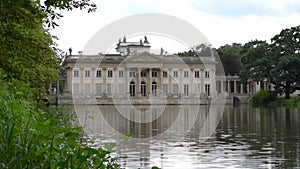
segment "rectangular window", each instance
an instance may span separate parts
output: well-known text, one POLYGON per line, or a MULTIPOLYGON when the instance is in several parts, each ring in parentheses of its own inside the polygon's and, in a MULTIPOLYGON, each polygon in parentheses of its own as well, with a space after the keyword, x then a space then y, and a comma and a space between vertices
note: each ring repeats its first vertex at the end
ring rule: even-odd
POLYGON ((133 71, 128 72, 130 73, 130 77, 135 77, 135 74, 137 74, 133 71))
POLYGON ((96 83, 96 94, 95 92, 96 96, 101 96, 102 92, 102 83, 96 83))
POLYGON ((119 70, 119 77, 124 77, 124 71, 123 70, 119 70))
POLYGON ((163 84, 163 92, 165 96, 168 94, 168 84, 163 84))
POLYGON ((210 77, 210 73, 207 69, 207 71, 205 71, 205 78, 209 78, 210 77))
POLYGON ((123 97, 125 93, 125 86, 122 82, 121 84, 118 84, 118 96, 119 96, 123 97))
POLYGON ((96 77, 101 77, 102 75, 102 70, 98 69, 96 73, 96 77))
POLYGON ((142 71, 141 73, 141 77, 146 77, 146 71, 142 71))
POLYGON ((113 87, 111 83, 108 83, 107 86, 107 96, 111 97, 113 92, 113 87))
POLYGON ((184 84, 184 96, 189 96, 189 85, 188 84, 184 84))
POLYGON ((86 96, 90 96, 91 92, 91 84, 87 83, 85 85, 85 94, 86 96))
POLYGON ((74 83, 73 86, 73 95, 79 95, 79 84, 78 83, 74 83))
POLYGON ((184 77, 187 78, 189 77, 189 72, 188 71, 184 71, 184 77))
POLYGON ((205 84, 205 92, 207 96, 210 96, 210 84, 205 84))
POLYGON ((173 92, 175 96, 178 96, 178 92, 179 92, 178 88, 178 84, 173 84, 173 92))
POLYGON ((200 71, 195 71, 195 78, 199 78, 200 76, 200 71))
POLYGON ((73 76, 75 77, 79 77, 79 70, 74 70, 73 76))
POLYGON ((108 70, 107 75, 107 77, 113 77, 113 71, 112 70, 108 70))
POLYGON ((201 95, 200 94, 200 84, 194 84, 194 94, 197 96, 201 95))
POLYGON ((90 70, 85 70, 85 77, 90 77, 90 70))
POLYGON ((157 72, 155 71, 152 72, 152 77, 157 77, 157 72))
POLYGON ((173 73, 173 77, 177 78, 178 76, 178 71, 174 71, 173 73))
POLYGON ((168 77, 168 73, 165 71, 163 71, 163 77, 166 78, 168 77))

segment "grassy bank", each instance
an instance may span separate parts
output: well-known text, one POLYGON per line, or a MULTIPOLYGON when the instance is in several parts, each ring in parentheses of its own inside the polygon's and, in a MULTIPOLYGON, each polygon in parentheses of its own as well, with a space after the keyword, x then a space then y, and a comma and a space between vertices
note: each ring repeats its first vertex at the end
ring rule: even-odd
POLYGON ((296 107, 300 107, 300 96, 299 96, 292 98, 288 99, 282 98, 278 98, 275 100, 269 103, 268 105, 272 107, 274 107, 278 106, 276 107, 280 106, 278 107, 285 106, 296 107))
POLYGON ((275 92, 269 91, 260 90, 251 97, 250 104, 255 107, 265 107, 263 106, 276 107, 288 106, 295 107, 300 107, 300 95, 289 99, 282 98, 278 98, 276 93, 275 92))

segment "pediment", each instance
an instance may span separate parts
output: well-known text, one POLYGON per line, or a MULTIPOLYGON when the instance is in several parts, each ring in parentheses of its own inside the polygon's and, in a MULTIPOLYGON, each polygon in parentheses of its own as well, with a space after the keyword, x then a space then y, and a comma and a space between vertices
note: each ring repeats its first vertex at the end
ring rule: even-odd
POLYGON ((129 63, 132 62, 140 62, 153 63, 157 63, 162 62, 163 59, 162 59, 160 55, 156 55, 146 52, 144 52, 139 54, 133 55, 129 55, 125 60, 125 62, 129 63))

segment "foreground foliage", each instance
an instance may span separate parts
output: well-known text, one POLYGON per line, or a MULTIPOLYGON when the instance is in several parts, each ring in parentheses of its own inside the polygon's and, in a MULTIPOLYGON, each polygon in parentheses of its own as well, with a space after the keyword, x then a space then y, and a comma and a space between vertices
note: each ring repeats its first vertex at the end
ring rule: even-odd
POLYGON ((0 87, 0 152, 1 156, 0 161, 0 168, 74 168, 118 168, 117 159, 110 156, 110 152, 101 148, 91 148, 90 142, 84 139, 82 129, 73 127, 70 122, 71 118, 62 114, 57 108, 49 109, 42 109, 40 105, 33 100, 28 94, 31 89, 25 84, 21 82, 18 82, 19 89, 17 91, 10 86, 14 84, 8 84, 0 80, 2 85, 0 87))

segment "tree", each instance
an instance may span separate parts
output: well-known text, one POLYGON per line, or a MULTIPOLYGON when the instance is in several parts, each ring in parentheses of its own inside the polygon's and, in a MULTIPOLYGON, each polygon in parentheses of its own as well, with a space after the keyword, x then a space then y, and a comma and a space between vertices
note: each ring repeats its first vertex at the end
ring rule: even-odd
POLYGON ((242 56, 241 60, 243 65, 243 68, 240 74, 244 84, 246 80, 251 79, 258 81, 262 81, 266 79, 272 82, 275 86, 275 90, 279 95, 284 93, 286 98, 290 98, 291 93, 295 92, 297 86, 300 82, 300 30, 300 26, 282 30, 279 34, 274 36, 271 40, 271 44, 266 43, 266 41, 259 41, 257 40, 246 43, 243 48, 242 52, 242 56))
POLYGON ((224 68, 224 71, 226 75, 239 75, 239 74, 241 70, 240 55, 242 48, 241 44, 233 43, 234 44, 230 45, 221 46, 217 51, 219 55, 221 61, 224 68))
POLYGON ((83 9, 87 10, 88 13, 93 12, 97 9, 97 8, 96 4, 90 3, 90 0, 44 0, 42 3, 41 8, 42 12, 46 15, 45 18, 45 22, 48 26, 49 28, 51 25, 54 29, 54 27, 59 25, 53 21, 56 19, 60 19, 58 18, 62 17, 62 14, 57 12, 57 10, 64 10, 71 11, 78 8, 81 10, 83 9))
POLYGON ((95 10, 95 5, 89 3, 89 0, 46 0, 42 2, 31 0, 6 0, 4 1, 0 1, 0 66, 6 75, 5 77, 9 82, 12 79, 17 79, 30 84, 30 86, 38 89, 42 89, 53 81, 57 80, 59 72, 59 67, 58 60, 56 55, 57 49, 53 41, 52 36, 48 31, 49 29, 45 24, 46 22, 50 26, 55 27, 57 24, 53 21, 63 15, 56 13, 57 9, 61 10, 62 9, 72 10, 74 8, 87 8, 89 12, 95 10))
POLYGON ((289 29, 282 30, 279 34, 274 36, 271 40, 271 52, 274 63, 270 72, 272 78, 272 82, 275 86, 275 90, 280 94, 284 93, 286 98, 290 98, 291 93, 295 92, 297 83, 299 84, 300 74, 300 26, 296 26, 289 29))
POLYGON ((266 79, 270 79, 271 78, 270 73, 271 66, 274 64, 269 54, 269 44, 265 41, 256 40, 248 42, 244 45, 242 50, 241 52, 242 56, 241 57, 242 69, 240 73, 241 79, 243 84, 246 84, 248 79, 251 79, 255 81, 262 81, 266 79))

